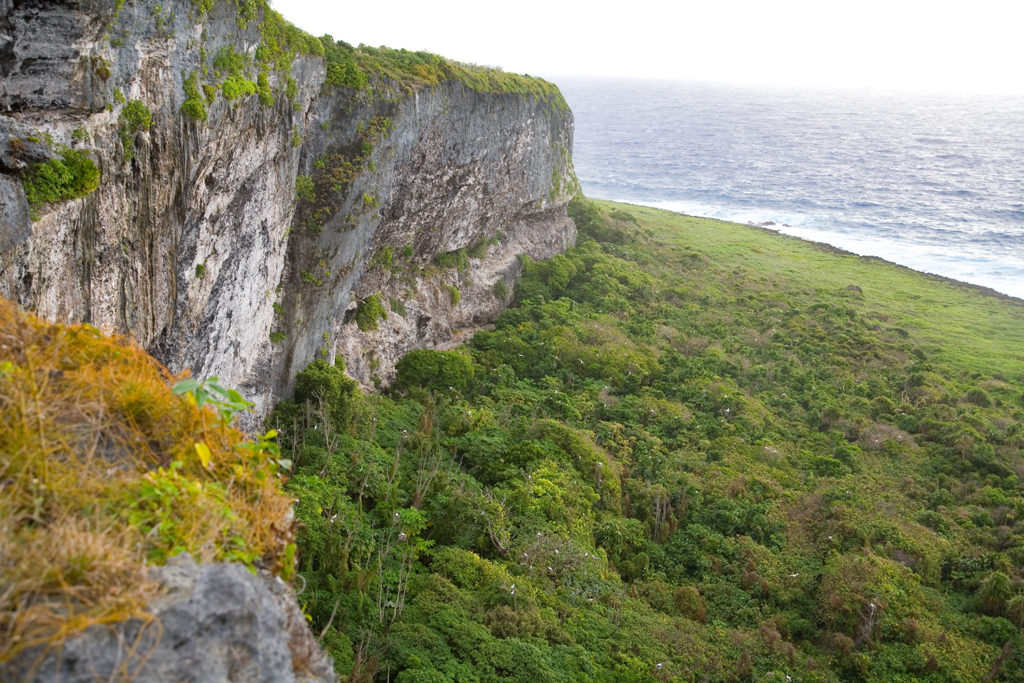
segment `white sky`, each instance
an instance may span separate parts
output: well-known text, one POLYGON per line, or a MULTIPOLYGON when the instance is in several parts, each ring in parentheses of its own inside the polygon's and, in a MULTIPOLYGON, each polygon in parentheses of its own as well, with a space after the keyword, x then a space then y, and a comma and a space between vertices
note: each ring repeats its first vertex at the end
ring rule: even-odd
POLYGON ((509 0, 498 2, 460 0, 351 2, 332 0, 273 0, 273 6, 292 22, 314 35, 329 34, 348 43, 431 51, 459 61, 503 67, 506 71, 535 74, 556 81, 558 76, 583 75, 717 81, 769 85, 803 85, 905 90, 1024 93, 1024 2, 1016 0, 699 0, 570 3, 553 0, 509 0))

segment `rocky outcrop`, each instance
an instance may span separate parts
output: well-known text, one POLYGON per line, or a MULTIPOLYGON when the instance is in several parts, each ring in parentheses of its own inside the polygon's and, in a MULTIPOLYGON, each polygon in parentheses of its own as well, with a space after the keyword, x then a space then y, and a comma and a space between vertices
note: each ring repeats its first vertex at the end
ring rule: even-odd
POLYGON ((344 356, 353 375, 366 384, 387 381, 396 358, 409 348, 447 345, 464 328, 490 321, 501 307, 518 269, 518 255, 544 258, 572 243, 575 230, 564 209, 576 186, 571 167, 572 120, 560 97, 487 91, 451 78, 431 85, 403 84, 375 74, 365 90, 327 85, 324 58, 285 45, 289 33, 269 36, 260 3, 170 1, 158 4, 109 0, 0 0, 0 199, 0 293, 54 321, 86 321, 108 330, 129 333, 172 370, 217 377, 256 401, 259 414, 288 392, 293 375, 314 358, 344 356), (19 178, 44 161, 58 158, 64 148, 85 151, 101 170, 99 188, 86 196, 35 207, 36 220, 30 221, 19 178), (242 78, 260 87, 227 97, 228 61, 222 55, 243 61, 242 78), (137 100, 152 116, 148 127, 131 118, 129 107, 137 100), (257 79, 260 59, 273 65, 257 79), (282 53, 267 60, 268 45, 282 53), (239 13, 255 5, 254 17, 239 13))
POLYGON ((336 680, 331 659, 320 649, 290 591, 280 579, 266 573, 252 574, 241 563, 197 565, 190 556, 183 555, 150 572, 167 592, 152 606, 150 618, 91 626, 55 648, 33 649, 0 666, 0 675, 4 680, 39 681, 105 681, 118 680, 159 681, 305 683, 336 680))

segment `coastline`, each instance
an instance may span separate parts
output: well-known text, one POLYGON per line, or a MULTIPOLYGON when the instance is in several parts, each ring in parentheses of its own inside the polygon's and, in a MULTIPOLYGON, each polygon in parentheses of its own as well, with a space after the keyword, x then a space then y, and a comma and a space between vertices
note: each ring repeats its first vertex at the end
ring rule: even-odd
POLYGON ((1024 141, 1017 134, 1024 122, 1019 99, 956 100, 919 96, 883 97, 826 91, 777 92, 720 84, 579 81, 569 80, 559 83, 577 118, 574 165, 586 196, 601 197, 743 224, 775 221, 777 231, 833 246, 1024 299, 1024 159, 1024 141))
POLYGON ((730 220, 726 218, 690 213, 667 206, 676 202, 668 201, 646 203, 638 200, 600 197, 590 197, 619 204, 662 210, 688 217, 714 221, 755 229, 802 242, 832 253, 855 256, 865 261, 874 261, 898 267, 907 271, 926 276, 931 279, 987 296, 1006 300, 1017 305, 1024 306, 1024 295, 1020 296, 999 290, 989 285, 973 282, 948 275, 911 266, 888 257, 875 254, 860 253, 819 239, 814 239, 785 231, 784 228, 800 229, 794 226, 769 220, 761 222, 730 220))

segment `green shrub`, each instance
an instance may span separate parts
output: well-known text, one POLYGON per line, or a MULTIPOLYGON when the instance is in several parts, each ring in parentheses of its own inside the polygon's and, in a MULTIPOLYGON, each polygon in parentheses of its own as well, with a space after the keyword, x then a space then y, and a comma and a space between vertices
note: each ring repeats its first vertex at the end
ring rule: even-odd
POLYGON ((461 298, 461 292, 457 286, 451 285, 444 285, 449 294, 450 302, 453 308, 458 306, 460 302, 461 298))
POLYGON ((389 305, 392 312, 403 318, 407 316, 408 312, 404 303, 401 299, 394 297, 389 297, 389 305))
POLYGON ((314 182, 310 176, 300 175, 296 177, 296 193, 297 199, 312 202, 316 200, 315 187, 314 182))
POLYGON ((492 291, 496 298, 497 298, 503 302, 508 299, 509 289, 504 279, 500 279, 492 286, 492 291))
POLYGON ((111 63, 103 57, 94 54, 92 61, 96 75, 100 78, 105 81, 109 79, 111 75, 111 71, 110 69, 111 63))
POLYGON ((610 212, 608 217, 614 220, 631 223, 635 225, 639 225, 638 221, 634 215, 626 211, 617 209, 610 212))
POLYGON ((208 117, 208 113, 203 99, 199 91, 197 75, 193 72, 185 80, 183 84, 183 88, 186 98, 181 107, 181 111, 192 119, 199 121, 206 121, 208 117))
POLYGON ((119 117, 119 124, 118 133, 122 146, 124 163, 130 162, 134 156, 134 137, 137 132, 148 130, 151 124, 152 118, 151 112, 144 102, 136 99, 128 101, 124 106, 119 117))
POLYGON ((1018 593, 1006 603, 1006 614, 1010 621, 1018 628, 1024 628, 1024 594, 1018 593))
POLYGON ((351 418, 358 391, 358 383, 345 375, 345 363, 339 360, 336 365, 331 365, 323 360, 315 360, 296 376, 295 390, 292 402, 300 405, 309 403, 315 406, 321 404, 327 406, 333 422, 339 428, 347 425, 351 418))
POLYGON ((924 510, 916 516, 916 521, 938 533, 943 534, 949 531, 949 523, 942 515, 935 511, 931 510, 924 510))
POLYGON ((251 20, 255 17, 258 7, 258 0, 239 0, 236 21, 240 27, 245 28, 251 20))
POLYGON ((59 149, 61 158, 34 165, 27 172, 22 180, 27 200, 34 217, 42 204, 84 197, 99 187, 100 171, 86 151, 63 147, 59 149))
POLYGON ((352 47, 342 41, 335 42, 330 36, 324 36, 321 40, 327 65, 326 84, 360 90, 364 89, 368 83, 368 76, 357 66, 352 47))
POLYGON ((474 376, 473 365, 469 358, 459 352, 421 349, 408 352, 396 365, 396 377, 394 386, 397 391, 406 391, 412 388, 428 389, 445 393, 452 390, 464 391, 474 376))
POLYGON ((202 18, 212 10, 217 0, 192 0, 193 4, 195 5, 198 17, 202 18))
POLYGON ((222 84, 221 89, 223 96, 230 102, 243 96, 255 94, 256 90, 256 83, 239 76, 232 75, 226 78, 222 84))
POLYGON ((681 586, 674 592, 673 597, 674 602, 677 609, 688 618, 701 623, 706 622, 707 618, 706 609, 699 592, 694 586, 681 586))
POLYGON ((257 81, 255 87, 261 103, 265 106, 270 106, 274 104, 274 97, 269 82, 269 76, 265 69, 260 71, 257 77, 257 81))
POLYGON ((306 269, 300 269, 300 276, 303 281, 310 285, 318 287, 322 285, 323 283, 322 279, 313 272, 306 269))
POLYGON ((435 263, 439 268, 447 270, 455 269, 461 273, 468 269, 468 255, 464 248, 438 254, 435 258, 435 263))
POLYGON ((236 52, 233 47, 229 45, 221 48, 213 59, 212 66, 223 75, 237 75, 243 72, 246 61, 246 56, 241 53, 236 52))
POLYGON ((468 248, 466 253, 469 258, 480 259, 486 258, 490 246, 487 240, 480 239, 480 241, 476 242, 468 248))
POLYGON ((368 268, 374 268, 378 267, 387 268, 392 265, 394 258, 394 251, 392 247, 383 247, 372 257, 368 265, 368 268))
POLYGON ((965 401, 974 405, 981 407, 989 407, 993 404, 987 392, 979 388, 972 388, 965 394, 965 401))
POLYGON ((814 456, 809 463, 810 468, 817 476, 834 477, 838 477, 850 472, 849 467, 839 460, 831 457, 823 456, 814 456))
POLYGON ((993 571, 981 583, 977 592, 977 596, 981 609, 988 614, 997 615, 1001 614, 1006 604, 1012 598, 1012 585, 1009 577, 1001 571, 993 571))
POLYGON ((601 214, 596 205, 580 194, 573 198, 569 203, 567 208, 569 216, 575 221, 580 237, 588 237, 598 242, 605 242, 617 244, 624 244, 630 241, 632 236, 628 230, 609 224, 601 214))
POLYGON ((859 467, 858 462, 863 455, 860 447, 855 444, 844 444, 837 447, 833 452, 833 457, 845 465, 853 472, 857 472, 859 467))
POLYGON ((387 313, 382 304, 379 295, 374 294, 361 301, 358 305, 355 314, 355 318, 357 325, 361 331, 365 332, 379 329, 378 324, 378 320, 387 320, 387 313))

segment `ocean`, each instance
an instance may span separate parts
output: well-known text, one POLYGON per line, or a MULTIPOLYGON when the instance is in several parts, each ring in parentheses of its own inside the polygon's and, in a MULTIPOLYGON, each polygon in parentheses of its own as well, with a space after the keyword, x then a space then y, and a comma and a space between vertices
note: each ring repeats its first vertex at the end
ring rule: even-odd
POLYGON ((756 224, 865 255, 877 256, 918 270, 984 286, 1024 299, 1024 96, 958 96, 762 88, 675 82, 561 78, 557 81, 577 119, 573 161, 585 195, 669 209, 686 214, 756 224))

